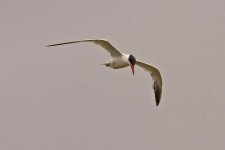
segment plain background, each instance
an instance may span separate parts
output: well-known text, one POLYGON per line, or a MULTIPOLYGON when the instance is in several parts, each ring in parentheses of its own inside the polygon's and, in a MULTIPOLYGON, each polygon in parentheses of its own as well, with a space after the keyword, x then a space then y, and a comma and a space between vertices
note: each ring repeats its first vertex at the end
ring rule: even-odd
POLYGON ((201 150, 224 149, 225 145, 225 0, 219 0, 122 0, 0 0, 0 121, 0 149, 5 150, 107 150, 148 150, 152 149, 171 150, 185 150, 196 149, 201 150), (137 66, 135 77, 131 73, 130 68, 118 70, 113 70, 100 65, 111 57, 100 47, 93 44, 78 44, 47 48, 45 45, 63 42, 91 38, 105 38, 123 52, 133 54, 136 58, 160 68, 163 79, 163 91, 162 100, 158 108, 155 104, 151 77, 137 66))

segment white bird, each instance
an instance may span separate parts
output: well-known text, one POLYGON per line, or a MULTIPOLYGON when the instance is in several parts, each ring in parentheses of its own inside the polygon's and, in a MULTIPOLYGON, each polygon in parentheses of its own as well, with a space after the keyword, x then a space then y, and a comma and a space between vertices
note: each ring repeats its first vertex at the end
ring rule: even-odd
POLYGON ((145 63, 136 60, 136 58, 132 55, 123 53, 119 51, 112 45, 106 40, 100 39, 90 39, 86 40, 83 40, 68 42, 61 43, 49 45, 47 47, 62 45, 76 43, 85 42, 89 42, 94 43, 102 47, 107 51, 110 53, 112 58, 110 60, 103 64, 104 65, 111 68, 116 69, 123 68, 129 66, 130 66, 133 74, 134 76, 134 68, 135 64, 142 68, 146 71, 151 75, 154 82, 153 83, 153 87, 155 95, 156 105, 158 106, 160 102, 162 91, 162 79, 159 71, 157 68, 145 63))

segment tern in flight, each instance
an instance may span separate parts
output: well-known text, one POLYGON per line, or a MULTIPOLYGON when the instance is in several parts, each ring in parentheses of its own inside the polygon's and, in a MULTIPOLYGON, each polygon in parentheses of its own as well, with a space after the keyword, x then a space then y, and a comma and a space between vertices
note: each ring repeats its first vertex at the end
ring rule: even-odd
POLYGON ((153 80, 153 87, 155 95, 156 105, 158 106, 160 102, 162 91, 162 79, 159 71, 157 68, 143 62, 136 60, 136 58, 132 55, 123 53, 118 50, 106 40, 100 39, 89 39, 87 40, 83 40, 68 42, 61 43, 49 45, 47 47, 62 45, 75 43, 88 42, 96 44, 100 46, 110 53, 112 58, 110 60, 103 64, 104 65, 111 68, 116 69, 124 68, 125 67, 130 66, 133 74, 134 76, 134 66, 136 65, 142 68, 150 74, 153 80))

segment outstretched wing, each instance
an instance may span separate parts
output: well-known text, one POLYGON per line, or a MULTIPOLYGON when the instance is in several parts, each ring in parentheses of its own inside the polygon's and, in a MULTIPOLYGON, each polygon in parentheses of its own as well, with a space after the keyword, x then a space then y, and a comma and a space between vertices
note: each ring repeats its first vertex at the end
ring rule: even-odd
POLYGON ((145 70, 149 72, 153 79, 154 80, 153 87, 155 95, 156 105, 158 106, 160 102, 161 98, 162 90, 162 80, 161 75, 158 69, 148 64, 138 61, 137 60, 136 65, 137 65, 144 69, 145 70))
POLYGON ((69 44, 84 42, 91 42, 96 44, 102 47, 110 53, 112 57, 122 56, 121 55, 121 53, 112 45, 106 40, 98 39, 90 39, 86 40, 83 40, 68 42, 61 43, 49 45, 47 47, 62 45, 69 44))

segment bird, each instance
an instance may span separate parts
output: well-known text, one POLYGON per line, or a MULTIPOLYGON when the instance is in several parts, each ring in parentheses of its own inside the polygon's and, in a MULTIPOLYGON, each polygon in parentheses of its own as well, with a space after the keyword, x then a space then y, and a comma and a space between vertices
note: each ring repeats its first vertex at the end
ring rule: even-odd
POLYGON ((153 66, 138 60, 136 60, 136 59, 133 55, 120 52, 117 48, 114 47, 111 43, 104 39, 86 39, 84 40, 80 40, 76 41, 66 42, 55 44, 48 45, 45 47, 49 47, 56 46, 69 44, 80 43, 92 43, 96 44, 100 46, 107 51, 111 55, 111 59, 103 64, 104 65, 113 69, 118 69, 130 66, 131 68, 132 73, 134 76, 135 70, 135 65, 139 66, 150 74, 153 80, 153 90, 154 90, 156 106, 158 106, 160 102, 162 93, 162 78, 160 72, 157 68, 153 66))

